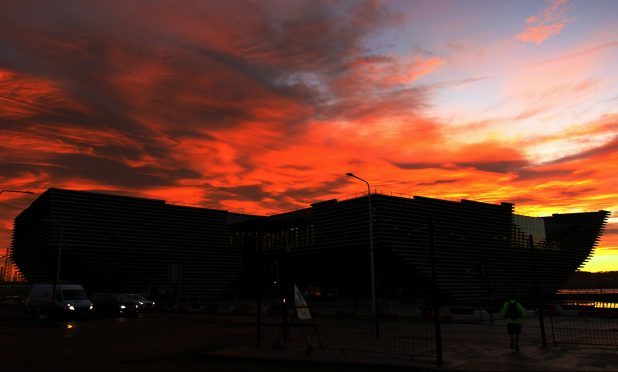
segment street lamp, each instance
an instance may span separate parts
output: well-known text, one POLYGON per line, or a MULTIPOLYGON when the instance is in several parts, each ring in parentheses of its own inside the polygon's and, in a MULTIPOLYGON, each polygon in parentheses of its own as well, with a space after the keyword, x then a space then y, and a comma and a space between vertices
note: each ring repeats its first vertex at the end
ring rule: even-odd
MULTIPOLYGON (((346 173, 346 176, 355 178, 363 182, 367 185, 368 189, 369 218, 369 248, 370 270, 370 285, 371 297, 372 311, 377 318, 376 288, 375 287, 375 272, 374 253, 373 230, 373 216, 371 202, 371 189, 369 183, 364 179, 357 176, 352 173, 346 173)), ((377 323, 376 325, 376 333, 377 331, 377 323)))
POLYGON ((54 219, 48 218, 43 218, 43 221, 54 223, 60 223, 60 242, 58 248, 57 262, 56 273, 55 277, 53 278, 52 297, 52 310, 51 308, 52 314, 55 309, 56 301, 56 288, 59 281, 60 270, 61 262, 61 257, 64 241, 64 225, 62 221, 54 219))

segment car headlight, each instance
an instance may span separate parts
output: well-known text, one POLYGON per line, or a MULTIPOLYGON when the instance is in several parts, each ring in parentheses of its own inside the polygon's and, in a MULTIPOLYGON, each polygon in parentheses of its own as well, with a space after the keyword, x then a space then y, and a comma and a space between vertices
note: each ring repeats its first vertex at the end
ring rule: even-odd
POLYGON ((75 309, 73 305, 69 304, 67 304, 68 309, 71 311, 75 311, 75 309))
POLYGON ((141 301, 139 301, 139 305, 143 305, 144 303, 141 301))
POLYGON ((89 309, 92 310, 94 309, 94 305, 92 304, 90 304, 89 309))
POLYGON ((120 305, 119 308, 122 309, 126 309, 126 306, 124 305, 120 305))
POLYGON ((135 308, 138 309, 138 305, 135 305, 135 308))

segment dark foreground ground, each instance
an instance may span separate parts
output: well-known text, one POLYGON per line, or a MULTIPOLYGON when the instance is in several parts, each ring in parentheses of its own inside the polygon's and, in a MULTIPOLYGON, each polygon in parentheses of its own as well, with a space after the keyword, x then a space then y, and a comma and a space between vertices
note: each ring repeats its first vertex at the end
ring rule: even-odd
MULTIPOLYGON (((0 370, 130 370, 135 371, 152 370, 259 371, 399 371, 435 369, 435 360, 428 358, 413 359, 403 356, 395 356, 314 351, 313 355, 307 355, 301 350, 275 350, 268 346, 259 350, 255 348, 255 336, 254 317, 189 313, 185 314, 155 313, 143 314, 136 318, 101 318, 64 322, 30 318, 18 307, 0 305, 0 370)), ((618 348, 550 344, 544 348, 540 346, 539 333, 534 320, 530 318, 527 322, 521 351, 517 353, 510 351, 501 322, 493 326, 478 324, 444 324, 444 363, 443 370, 618 370, 618 348)))
POLYGON ((370 371, 384 370, 379 366, 362 366, 328 362, 307 363, 303 360, 285 360, 280 358, 266 359, 255 351, 255 334, 254 317, 187 313, 146 313, 134 318, 96 318, 70 321, 52 321, 48 319, 31 319, 20 307, 0 305, 0 371, 22 370, 191 370, 226 371, 315 371, 319 370, 370 371))

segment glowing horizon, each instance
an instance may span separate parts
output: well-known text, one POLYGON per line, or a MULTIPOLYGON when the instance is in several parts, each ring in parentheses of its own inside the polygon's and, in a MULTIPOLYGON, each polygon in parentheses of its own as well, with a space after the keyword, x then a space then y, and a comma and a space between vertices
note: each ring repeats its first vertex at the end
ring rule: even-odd
MULTIPOLYGON (((368 180, 375 189, 402 194, 516 204, 516 213, 537 216, 560 213, 606 210, 613 212, 596 253, 582 269, 594 271, 618 270, 618 192, 614 191, 618 178, 618 27, 614 19, 618 3, 557 0, 516 2, 466 1, 288 1, 185 2, 182 7, 166 0, 122 3, 58 1, 47 3, 25 1, 0 3, 0 188, 41 192, 50 187, 120 193, 258 214, 275 213, 307 206, 313 202, 363 192, 363 185, 344 176, 350 171, 368 180)), ((0 196, 0 255, 9 246, 12 220, 36 196, 5 193, 0 196)))

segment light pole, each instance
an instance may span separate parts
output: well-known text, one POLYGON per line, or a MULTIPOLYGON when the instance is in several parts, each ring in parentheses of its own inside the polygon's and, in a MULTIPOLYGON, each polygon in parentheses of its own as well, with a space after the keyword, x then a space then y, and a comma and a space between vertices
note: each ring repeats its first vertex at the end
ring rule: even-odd
MULTIPOLYGON (((5 281, 7 278, 6 282, 8 282, 10 278, 10 273, 8 273, 9 266, 10 248, 10 247, 6 249, 5 254, 3 257, 4 259, 4 267, 0 276, 0 280, 5 281)), ((14 190, 8 189, 2 189, 1 191, 0 189, 0 194, 7 192, 10 193, 35 194, 31 191, 14 190)), ((11 266, 12 268, 12 263, 11 266)))
POLYGON ((60 277, 59 278, 60 273, 61 257, 64 241, 63 243, 64 227, 64 226, 61 221, 60 224, 60 242, 58 251, 57 264, 56 276, 55 277, 56 282, 59 281, 60 277))
POLYGON ((51 303, 52 307, 51 312, 52 310, 52 315, 55 310, 56 300, 56 288, 59 281, 60 270, 61 262, 61 258, 64 241, 64 225, 62 221, 57 220, 48 218, 42 219, 47 222, 56 223, 60 223, 60 240, 58 248, 56 274, 53 279, 52 283, 52 299, 51 303))
MULTIPOLYGON (((368 189, 369 218, 369 249, 370 271, 370 282, 371 300, 373 315, 377 317, 376 289, 375 286, 375 273, 374 252, 373 229, 373 217, 371 201, 371 191, 370 184, 364 179, 357 176, 352 173, 346 173, 346 176, 355 178, 363 182, 367 185, 368 189)), ((377 323, 376 321, 376 332, 378 332, 377 323)))

